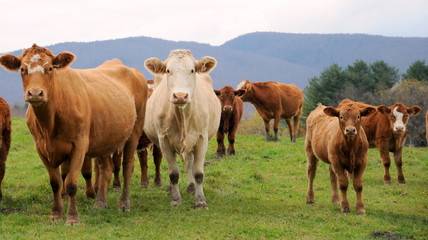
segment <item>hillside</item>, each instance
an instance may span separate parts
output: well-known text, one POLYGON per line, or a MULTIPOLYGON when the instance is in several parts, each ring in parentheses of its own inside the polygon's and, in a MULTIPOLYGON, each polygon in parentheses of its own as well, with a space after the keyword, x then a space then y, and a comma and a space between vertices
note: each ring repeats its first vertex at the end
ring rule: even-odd
MULTIPOLYGON (((253 81, 276 81, 286 83, 293 83, 302 88, 307 85, 308 80, 317 75, 325 68, 334 63, 344 66, 351 64, 358 59, 370 62, 382 60, 404 72, 410 64, 417 60, 423 60, 428 61, 428 38, 402 38, 375 36, 356 34, 295 34, 264 32, 257 32, 244 35, 231 40, 220 46, 214 46, 193 42, 178 42, 146 37, 138 37, 92 42, 72 42, 55 44, 47 47, 57 54, 62 51, 69 51, 78 56, 72 65, 73 68, 92 68, 111 58, 119 58, 127 65, 141 70, 148 80, 152 77, 143 66, 145 59, 152 57, 157 57, 163 60, 168 56, 170 50, 182 48, 189 49, 197 59, 207 55, 215 57, 219 63, 212 73, 215 89, 227 85, 236 86, 242 79, 247 78, 253 81)), ((23 102, 21 81, 18 74, 8 72, 0 67, 0 96, 4 98, 11 104, 23 102)), ((22 50, 11 52, 16 55, 20 55, 22 50)))

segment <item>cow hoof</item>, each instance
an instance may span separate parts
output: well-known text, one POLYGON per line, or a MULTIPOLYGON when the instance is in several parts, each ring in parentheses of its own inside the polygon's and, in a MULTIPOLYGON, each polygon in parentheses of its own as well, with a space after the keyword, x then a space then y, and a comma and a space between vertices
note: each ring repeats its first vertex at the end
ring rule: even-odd
POLYGON ((122 212, 130 212, 130 202, 128 201, 121 201, 119 205, 118 210, 122 212))
POLYGON ((142 182, 140 186, 142 187, 140 188, 148 188, 148 185, 150 185, 146 182, 142 182))
POLYGON ((195 204, 195 209, 208 209, 208 207, 206 203, 207 202, 199 202, 195 204))
POLYGON ((384 184, 388 184, 387 185, 391 184, 391 181, 389 180, 384 180, 384 184))
POLYGON ((95 199, 96 198, 96 194, 94 189, 90 189, 92 190, 87 190, 86 193, 87 198, 95 199))
POLYGON ((195 185, 194 183, 190 183, 187 188, 187 193, 191 195, 194 195, 195 193, 195 185))
POLYGON ((69 226, 76 226, 80 224, 79 217, 77 216, 70 216, 67 218, 66 225, 69 226))
POLYGON ((313 199, 312 200, 308 200, 307 199, 306 204, 314 204, 315 203, 313 199))
POLYGON ((399 178, 398 182, 401 184, 406 184, 406 181, 403 179, 400 180, 399 178))
POLYGON ((350 213, 350 211, 349 207, 343 207, 342 209, 342 213, 346 213, 346 214, 350 213))
POLYGON ((155 187, 162 187, 162 182, 161 178, 156 178, 155 177, 154 182, 155 187))
POLYGON ((359 209, 361 210, 357 210, 357 214, 360 215, 366 215, 366 213, 365 209, 359 209))
POLYGON ((102 210, 107 208, 107 204, 104 202, 100 201, 96 201, 95 205, 94 203, 94 208, 99 209, 97 210, 102 210))
POLYGON ((62 220, 62 216, 55 215, 51 215, 50 218, 51 222, 55 222, 53 223, 57 222, 61 222, 62 220))
POLYGON ((171 206, 179 206, 181 203, 181 199, 179 199, 173 200, 175 199, 171 200, 171 204, 170 202, 171 206))

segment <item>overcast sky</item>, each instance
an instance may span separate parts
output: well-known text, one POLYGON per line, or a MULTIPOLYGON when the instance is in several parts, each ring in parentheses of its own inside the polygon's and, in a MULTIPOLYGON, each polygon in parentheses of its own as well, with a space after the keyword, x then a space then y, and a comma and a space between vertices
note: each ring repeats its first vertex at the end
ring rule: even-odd
POLYGON ((215 45, 219 45, 240 35, 258 31, 269 31, 289 33, 362 33, 387 36, 420 37, 428 37, 428 0, 214 0, 210 1, 196 0, 42 0, 0 0, 0 52, 6 52, 30 47, 34 43, 43 46, 64 42, 76 41, 83 42, 141 36, 151 37, 177 41, 193 41, 215 45))

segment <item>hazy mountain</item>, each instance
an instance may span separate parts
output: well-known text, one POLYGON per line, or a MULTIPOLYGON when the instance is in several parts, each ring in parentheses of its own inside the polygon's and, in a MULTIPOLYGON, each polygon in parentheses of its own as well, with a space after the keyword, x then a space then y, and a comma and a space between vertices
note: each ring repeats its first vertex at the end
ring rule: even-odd
MULTIPOLYGON (((369 63, 378 60, 382 60, 404 72, 410 64, 417 60, 424 60, 428 62, 428 38, 408 38, 388 37, 354 34, 294 34, 263 32, 257 32, 244 35, 231 40, 220 46, 214 46, 193 42, 178 42, 146 37, 136 37, 112 40, 89 42, 72 42, 55 44, 47 47, 57 54, 63 51, 69 51, 75 54, 77 58, 72 64, 72 68, 94 68, 106 60, 114 58, 120 59, 127 65, 141 70, 148 80, 153 76, 142 66, 148 57, 157 57, 164 60, 172 49, 190 49, 197 60, 204 56, 211 56, 217 59, 218 65, 211 74, 214 81, 214 87, 218 89, 226 85, 236 86, 242 79, 247 78, 251 81, 277 81, 285 83, 293 83, 302 88, 307 85, 309 79, 318 75, 325 68, 335 63, 345 67, 359 58, 369 63)), ((0 96, 6 99, 10 104, 23 103, 21 80, 17 73, 10 73, 0 67, 0 96)), ((15 55, 21 55, 22 49, 11 53, 15 55)), ((27 48, 32 46, 22 46, 27 48)))

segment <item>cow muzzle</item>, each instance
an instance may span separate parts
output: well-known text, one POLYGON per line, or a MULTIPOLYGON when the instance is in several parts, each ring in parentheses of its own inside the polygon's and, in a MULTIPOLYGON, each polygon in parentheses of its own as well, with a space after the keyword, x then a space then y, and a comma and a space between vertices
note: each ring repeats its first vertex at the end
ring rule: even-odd
POLYGON ((226 112, 232 112, 232 110, 233 110, 231 105, 226 105, 223 107, 223 111, 226 112))
POLYGON ((403 126, 394 126, 393 131, 397 133, 400 133, 405 131, 405 127, 403 126))
POLYGON ((24 100, 29 103, 36 106, 46 102, 46 95, 43 89, 37 88, 31 88, 33 89, 29 89, 25 94, 25 98, 24 100))
POLYGON ((353 136, 357 135, 357 129, 354 127, 346 127, 344 132, 346 136, 353 136))
POLYGON ((189 101, 189 94, 187 93, 181 92, 177 92, 172 94, 172 103, 176 104, 177 105, 183 105, 188 103, 189 101))

